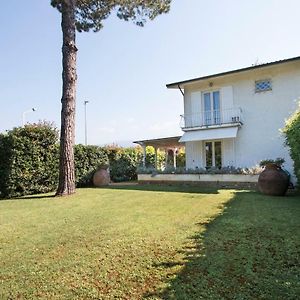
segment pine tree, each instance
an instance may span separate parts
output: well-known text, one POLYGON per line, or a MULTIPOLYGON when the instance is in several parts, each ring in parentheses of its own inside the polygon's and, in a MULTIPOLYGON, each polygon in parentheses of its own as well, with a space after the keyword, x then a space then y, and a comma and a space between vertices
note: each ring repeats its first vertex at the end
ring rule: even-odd
POLYGON ((61 26, 63 35, 62 58, 63 71, 62 76, 63 81, 62 96, 60 151, 60 162, 59 183, 56 195, 60 196, 73 194, 75 190, 74 143, 75 145, 75 118, 76 96, 76 83, 77 79, 76 66, 77 49, 76 44, 76 30, 80 32, 87 32, 91 30, 95 32, 99 31, 103 26, 103 21, 114 13, 121 19, 127 21, 132 20, 137 26, 143 26, 147 19, 152 20, 160 14, 169 12, 171 0, 51 0, 51 5, 59 10, 61 14, 61 26))

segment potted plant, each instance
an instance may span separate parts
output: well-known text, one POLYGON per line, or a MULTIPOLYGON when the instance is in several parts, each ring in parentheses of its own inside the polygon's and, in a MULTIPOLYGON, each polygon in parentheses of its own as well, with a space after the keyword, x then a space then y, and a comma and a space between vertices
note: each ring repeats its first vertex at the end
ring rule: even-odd
POLYGON ((274 160, 272 159, 261 160, 260 165, 263 169, 263 170, 259 176, 258 181, 258 187, 261 193, 268 195, 279 196, 284 196, 287 191, 289 184, 289 175, 282 168, 282 166, 285 161, 283 158, 278 158, 274 160))

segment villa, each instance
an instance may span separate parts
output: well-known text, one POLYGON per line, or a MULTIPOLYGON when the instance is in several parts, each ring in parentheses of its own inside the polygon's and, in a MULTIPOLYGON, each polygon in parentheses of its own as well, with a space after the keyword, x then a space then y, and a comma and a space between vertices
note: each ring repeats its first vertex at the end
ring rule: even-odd
MULTIPOLYGON (((285 120, 297 109, 300 96, 300 57, 292 58, 211 75, 167 84, 168 89, 177 89, 182 93, 184 100, 184 113, 181 117, 181 128, 184 135, 177 137, 139 141, 135 142, 145 147, 150 146, 157 148, 173 149, 176 157, 176 148, 184 146, 186 154, 186 169, 233 167, 245 167, 250 168, 258 165, 261 160, 281 157, 285 159, 284 167, 293 174, 293 164, 284 141, 281 131, 285 124, 285 120)), ((176 168, 176 162, 174 158, 174 165, 176 168)))

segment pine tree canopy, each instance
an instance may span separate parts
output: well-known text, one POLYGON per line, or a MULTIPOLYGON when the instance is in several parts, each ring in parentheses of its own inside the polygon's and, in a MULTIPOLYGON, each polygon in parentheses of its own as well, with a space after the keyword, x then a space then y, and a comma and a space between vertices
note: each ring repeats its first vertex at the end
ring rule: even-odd
MULTIPOLYGON (((121 19, 126 21, 131 20, 138 26, 143 26, 147 19, 153 20, 157 15, 169 12, 171 0, 76 0, 76 10, 75 14, 76 20, 76 28, 79 32, 92 30, 96 32, 100 30, 103 26, 103 22, 111 13, 115 13, 121 19)), ((51 5, 61 11, 61 3, 69 0, 51 0, 51 5)))

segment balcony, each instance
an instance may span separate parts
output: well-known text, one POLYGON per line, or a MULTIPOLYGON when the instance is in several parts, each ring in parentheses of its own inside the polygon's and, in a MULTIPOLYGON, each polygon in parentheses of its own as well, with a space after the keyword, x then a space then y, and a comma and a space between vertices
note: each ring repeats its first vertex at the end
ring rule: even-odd
POLYGON ((196 129, 204 129, 208 128, 221 127, 238 126, 242 125, 242 113, 241 108, 229 108, 231 109, 217 110, 203 111, 199 113, 193 114, 189 114, 181 115, 181 120, 180 125, 182 130, 186 131, 196 129))

